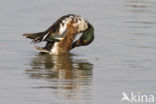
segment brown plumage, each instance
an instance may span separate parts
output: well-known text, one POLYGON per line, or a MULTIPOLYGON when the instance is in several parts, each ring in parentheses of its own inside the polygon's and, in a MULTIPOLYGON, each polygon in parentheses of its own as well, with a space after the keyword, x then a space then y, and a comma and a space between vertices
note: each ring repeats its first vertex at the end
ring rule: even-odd
POLYGON ((58 44, 58 50, 59 54, 65 54, 66 53, 71 49, 73 41, 74 41, 75 37, 77 34, 77 28, 73 26, 73 23, 68 23, 67 26, 67 32, 65 36, 64 36, 62 40, 61 38, 61 40, 58 44))

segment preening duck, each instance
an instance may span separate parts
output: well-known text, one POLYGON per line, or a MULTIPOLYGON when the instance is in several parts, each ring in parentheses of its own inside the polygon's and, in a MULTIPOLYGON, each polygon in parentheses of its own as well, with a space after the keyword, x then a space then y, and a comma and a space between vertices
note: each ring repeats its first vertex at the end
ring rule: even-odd
POLYGON ((69 14, 64 16, 63 16, 60 18, 51 26, 45 31, 37 33, 26 33, 22 35, 26 37, 27 38, 32 39, 32 43, 38 43, 44 41, 46 41, 47 42, 45 47, 37 47, 35 48, 41 52, 45 52, 46 53, 58 55, 61 54, 65 54, 71 50, 72 49, 76 47, 83 46, 85 46, 91 43, 94 39, 94 29, 92 25, 86 20, 81 17, 81 16, 73 14, 69 14), (81 37, 77 40, 74 42, 75 37, 80 33, 82 33, 81 37))

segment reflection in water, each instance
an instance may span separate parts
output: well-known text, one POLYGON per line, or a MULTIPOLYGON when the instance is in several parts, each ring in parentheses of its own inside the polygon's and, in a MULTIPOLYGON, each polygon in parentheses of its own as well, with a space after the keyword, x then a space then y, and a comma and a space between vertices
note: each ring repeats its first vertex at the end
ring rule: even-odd
POLYGON ((79 100, 83 98, 84 99, 90 99, 88 98, 90 95, 90 91, 89 86, 91 85, 92 73, 93 65, 85 60, 79 60, 81 59, 75 60, 73 58, 74 56, 70 54, 62 56, 54 56, 46 54, 39 54, 34 58, 33 58, 30 64, 30 66, 31 68, 26 70, 26 74, 27 74, 32 78, 37 78, 37 79, 41 78, 48 79, 46 80, 50 81, 50 85, 46 86, 40 86, 37 88, 53 88, 51 89, 55 90, 56 94, 59 98, 61 97, 62 99, 79 100))

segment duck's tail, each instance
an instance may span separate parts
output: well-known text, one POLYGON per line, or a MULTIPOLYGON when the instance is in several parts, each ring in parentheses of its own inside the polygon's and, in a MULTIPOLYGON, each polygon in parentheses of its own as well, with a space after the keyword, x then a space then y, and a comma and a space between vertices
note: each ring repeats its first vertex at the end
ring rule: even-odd
POLYGON ((44 40, 48 35, 48 31, 43 31, 45 32, 33 33, 26 33, 22 35, 26 37, 26 38, 33 39, 32 42, 32 43, 36 44, 34 43, 38 43, 44 40))

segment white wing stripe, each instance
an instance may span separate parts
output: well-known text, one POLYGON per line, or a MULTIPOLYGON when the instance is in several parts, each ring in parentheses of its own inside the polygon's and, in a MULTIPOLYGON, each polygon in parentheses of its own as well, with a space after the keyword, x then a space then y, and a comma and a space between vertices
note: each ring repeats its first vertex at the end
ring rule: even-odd
POLYGON ((42 41, 48 36, 49 32, 43 37, 42 41))

